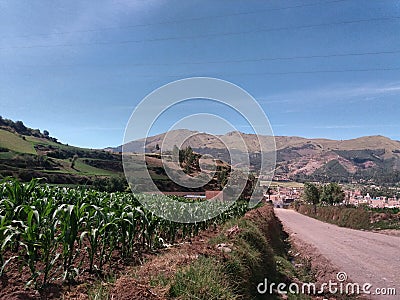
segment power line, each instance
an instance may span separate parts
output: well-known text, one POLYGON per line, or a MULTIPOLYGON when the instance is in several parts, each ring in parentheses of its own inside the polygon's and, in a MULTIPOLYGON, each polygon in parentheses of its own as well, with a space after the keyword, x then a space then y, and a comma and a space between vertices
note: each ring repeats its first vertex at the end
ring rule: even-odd
POLYGON ((206 75, 208 74, 202 75, 192 75, 188 76, 182 75, 139 75, 140 77, 149 78, 161 77, 176 78, 196 77, 201 76, 217 76, 223 78, 223 77, 234 76, 234 77, 239 76, 277 76, 294 75, 305 74, 303 75, 312 74, 346 73, 355 72, 380 72, 395 71, 399 71, 400 67, 393 68, 380 68, 358 69, 354 69, 332 70, 312 70, 280 72, 250 72, 244 73, 246 72, 240 73, 217 73, 206 75))
POLYGON ((320 70, 300 71, 278 72, 268 72, 240 73, 232 74, 232 75, 236 76, 238 75, 243 76, 250 75, 248 76, 257 75, 279 75, 300 74, 308 74, 329 73, 336 73, 357 72, 364 72, 385 71, 396 71, 400 70, 400 67, 395 67, 393 68, 373 68, 357 69, 353 69, 331 70, 320 70))
MULTIPOLYGON (((269 76, 295 75, 302 74, 307 74, 340 73, 363 72, 380 72, 399 71, 400 67, 394 67, 392 68, 375 68, 353 69, 329 70, 306 70, 296 71, 274 72, 249 72, 231 73, 193 74, 141 74, 129 75, 130 77, 151 78, 163 77, 172 78, 202 77, 205 76, 211 77, 212 76, 224 77, 231 76, 258 76, 262 75, 269 76)), ((22 74, 32 76, 32 72, 28 74, 22 74)))
MULTIPOLYGON (((296 56, 288 57, 279 57, 257 58, 252 59, 230 60, 215 61, 203 62, 187 62, 181 64, 212 64, 229 63, 233 63, 256 62, 264 61, 287 60, 307 59, 320 58, 343 57, 361 56, 374 55, 395 54, 400 52, 400 50, 394 50, 390 51, 382 51, 370 52, 348 53, 341 53, 321 55, 296 56)), ((171 63, 170 65, 177 65, 171 63)))
POLYGON ((113 45, 117 44, 121 45, 134 43, 151 42, 156 42, 178 40, 189 40, 193 39, 214 37, 239 35, 266 32, 279 31, 297 29, 308 29, 328 26, 335 25, 344 25, 368 22, 395 20, 400 19, 400 16, 391 16, 389 17, 384 17, 354 20, 335 22, 296 26, 288 26, 284 27, 268 28, 244 31, 236 32, 216 33, 196 35, 180 37, 174 37, 158 38, 135 40, 115 41, 111 41, 101 42, 101 41, 86 43, 55 44, 51 45, 42 45, 22 46, 6 47, 0 48, 0 50, 15 49, 45 48, 62 47, 90 46, 93 45, 113 45))
MULTIPOLYGON (((76 64, 56 65, 57 67, 72 67, 77 66, 86 67, 97 66, 101 67, 110 66, 140 66, 146 67, 161 66, 168 66, 191 65, 221 64, 234 63, 240 63, 255 62, 268 61, 287 60, 308 59, 321 58, 344 57, 365 56, 376 55, 395 54, 400 53, 400 50, 390 50, 386 51, 363 52, 343 53, 337 53, 321 55, 315 55, 293 56, 272 57, 258 58, 240 59, 224 60, 204 61, 186 62, 164 63, 136 63, 114 64, 98 64, 94 65, 76 64)), ((31 68, 36 67, 51 67, 56 66, 54 65, 24 65, 15 67, 27 67, 31 68)))
MULTIPOLYGON (((275 11, 308 7, 320 5, 330 4, 350 1, 348 0, 333 0, 335 1, 318 2, 291 6, 275 8, 270 8, 254 11, 233 13, 220 15, 199 17, 176 20, 165 21, 149 23, 138 24, 122 26, 105 27, 99 28, 80 30, 69 31, 65 31, 49 33, 41 33, 15 36, 11 38, 21 38, 39 36, 47 36, 60 35, 80 33, 85 33, 116 30, 123 29, 128 29, 140 27, 144 27, 158 25, 177 24, 187 22, 198 21, 238 16, 247 15, 257 14, 266 12, 271 11, 275 11)), ((1 37, 1 39, 10 38, 6 36, 1 37)))
MULTIPOLYGON (((308 74, 332 73, 364 72, 389 71, 396 71, 400 70, 400 67, 396 67, 392 68, 376 68, 354 69, 330 70, 309 70, 299 71, 277 72, 253 72, 231 73, 218 73, 210 74, 213 76, 252 76, 265 75, 269 76, 280 75, 285 75, 308 74)), ((139 75, 142 77, 180 77, 184 78, 186 76, 178 75, 139 75)))

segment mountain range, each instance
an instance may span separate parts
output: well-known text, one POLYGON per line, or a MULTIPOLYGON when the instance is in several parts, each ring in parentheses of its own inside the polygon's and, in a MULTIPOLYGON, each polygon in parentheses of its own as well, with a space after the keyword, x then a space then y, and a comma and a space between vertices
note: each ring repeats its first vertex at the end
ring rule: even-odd
POLYGON ((367 182, 382 184, 400 183, 400 142, 383 136, 368 136, 347 140, 314 139, 288 136, 259 136, 237 132, 232 132, 222 135, 215 135, 183 129, 169 132, 126 143, 122 146, 99 149, 87 149, 61 144, 46 131, 28 128, 20 121, 15 122, 0 117, 0 177, 12 176, 25 180, 35 177, 42 177, 53 183, 90 183, 98 177, 115 176, 123 176, 123 169, 120 152, 147 153, 146 162, 154 176, 166 181, 164 173, 160 168, 160 151, 171 151, 175 145, 184 148, 189 146, 197 153, 203 155, 207 154, 237 168, 245 159, 249 158, 251 170, 258 174, 266 158, 276 162, 274 179, 279 180, 312 181, 367 182), (231 160, 232 156, 237 158, 231 160))
POLYGON ((291 136, 277 136, 273 137, 233 132, 222 135, 215 135, 182 129, 172 131, 127 143, 123 146, 106 148, 106 150, 114 152, 132 152, 141 153, 144 149, 145 153, 157 152, 160 148, 164 151, 172 150, 175 141, 184 141, 180 148, 189 146, 196 152, 202 154, 208 154, 228 162, 230 158, 228 149, 241 152, 249 151, 250 163, 254 171, 259 170, 261 161, 260 144, 268 151, 274 148, 272 143, 275 143, 276 153, 276 160, 275 179, 286 180, 314 180, 321 181, 360 182, 371 181, 379 183, 400 182, 400 141, 392 140, 383 136, 368 136, 346 140, 334 140, 319 138, 314 139, 291 136), (246 148, 243 147, 243 140, 246 148))

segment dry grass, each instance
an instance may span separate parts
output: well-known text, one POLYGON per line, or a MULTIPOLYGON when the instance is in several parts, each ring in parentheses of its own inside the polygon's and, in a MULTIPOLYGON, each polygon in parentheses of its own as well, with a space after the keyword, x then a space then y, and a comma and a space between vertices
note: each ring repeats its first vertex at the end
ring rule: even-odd
POLYGON ((4 130, 0 129, 0 147, 6 148, 12 151, 20 153, 35 154, 36 154, 36 150, 34 148, 32 143, 26 140, 25 140, 17 134, 4 130))

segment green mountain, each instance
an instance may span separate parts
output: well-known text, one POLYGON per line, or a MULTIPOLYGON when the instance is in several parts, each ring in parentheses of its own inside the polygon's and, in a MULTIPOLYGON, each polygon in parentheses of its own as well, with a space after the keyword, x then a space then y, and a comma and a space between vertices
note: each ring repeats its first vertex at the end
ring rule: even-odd
MULTIPOLYGON (((23 181, 28 181, 34 178, 44 178, 48 183, 63 184, 95 185, 98 189, 113 190, 123 190, 127 188, 123 170, 121 154, 106 150, 81 148, 62 144, 49 135, 47 131, 43 132, 37 129, 28 128, 20 121, 15 122, 0 117, 0 178, 11 177, 18 178, 23 181)), ((148 154, 145 158, 147 168, 156 185, 163 191, 183 191, 187 190, 174 182, 168 177, 163 167, 160 154, 148 154)), ((218 169, 211 181, 204 188, 192 189, 188 191, 202 191, 206 189, 221 189, 220 179, 230 172, 230 166, 223 162, 218 162, 218 169)), ((193 153, 193 162, 182 162, 188 174, 192 176, 199 172, 199 163, 200 155, 193 153)), ((133 160, 142 160, 142 156, 133 156, 133 160)))
POLYGON ((49 183, 68 184, 92 184, 95 179, 100 177, 121 176, 123 171, 120 155, 102 150, 90 149, 75 147, 60 143, 54 138, 49 136, 47 131, 41 133, 40 130, 27 128, 21 121, 14 122, 0 117, 0 177, 12 176, 25 181, 35 177, 46 178, 49 183))

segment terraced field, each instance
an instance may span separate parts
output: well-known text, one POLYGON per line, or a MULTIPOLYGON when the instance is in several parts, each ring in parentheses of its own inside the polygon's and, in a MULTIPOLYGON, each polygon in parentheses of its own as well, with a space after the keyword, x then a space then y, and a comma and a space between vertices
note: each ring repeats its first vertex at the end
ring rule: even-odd
POLYGON ((34 147, 33 143, 14 133, 4 130, 0 130, 0 147, 3 148, 8 149, 15 152, 22 153, 33 154, 37 154, 37 153, 34 147))

